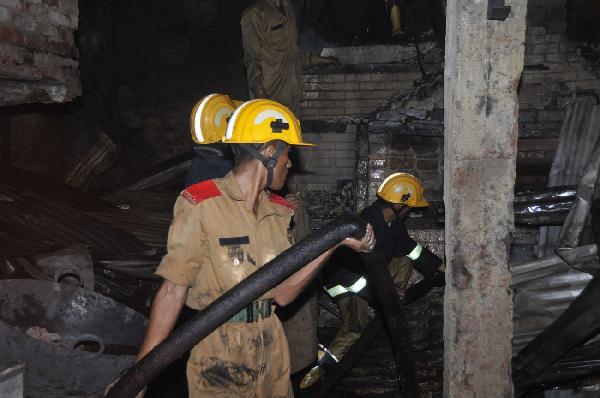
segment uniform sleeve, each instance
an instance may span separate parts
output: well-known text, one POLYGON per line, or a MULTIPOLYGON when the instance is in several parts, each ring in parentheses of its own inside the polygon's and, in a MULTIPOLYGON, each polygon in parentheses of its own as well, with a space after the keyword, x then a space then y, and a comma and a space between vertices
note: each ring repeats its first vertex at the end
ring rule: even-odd
POLYGON ((265 40, 263 30, 261 24, 261 18, 259 14, 252 11, 248 11, 243 14, 241 19, 242 39, 244 54, 244 60, 247 70, 247 80, 249 88, 254 92, 256 88, 263 86, 263 73, 261 63, 261 43, 265 40))
POLYGON ((418 258, 414 262, 414 267, 426 278, 431 276, 435 274, 442 263, 442 259, 437 256, 433 253, 426 247, 423 247, 420 245, 417 246, 421 248, 418 258))
POLYGON ((397 222, 394 224, 393 235, 393 257, 400 257, 409 255, 417 246, 417 242, 412 239, 408 233, 408 231, 405 226, 402 222, 397 222))
POLYGON ((191 286, 195 285, 198 273, 201 267, 200 260, 206 244, 200 221, 200 211, 192 204, 180 196, 176 202, 174 208, 174 217, 169 229, 167 247, 167 253, 163 258, 156 272, 156 274, 180 286, 191 286))
POLYGON ((440 258, 431 252, 428 248, 423 246, 412 239, 403 223, 398 223, 395 232, 394 242, 395 241, 393 256, 398 257, 406 256, 412 260, 414 266, 424 277, 428 277, 434 274, 438 269, 442 262, 440 258))

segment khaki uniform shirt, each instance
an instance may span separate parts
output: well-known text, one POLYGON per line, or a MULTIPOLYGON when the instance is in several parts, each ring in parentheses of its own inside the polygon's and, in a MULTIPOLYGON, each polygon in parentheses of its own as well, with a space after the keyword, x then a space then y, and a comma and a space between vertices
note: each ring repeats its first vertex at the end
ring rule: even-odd
POLYGON ((301 69, 303 65, 310 65, 315 56, 299 48, 297 44, 297 29, 293 9, 287 0, 283 0, 283 13, 276 5, 276 0, 258 0, 244 11, 241 18, 241 23, 244 54, 244 60, 247 70, 247 79, 251 98, 255 98, 255 89, 262 84, 268 97, 289 107, 294 113, 298 113, 301 96, 301 69))
MULTIPOLYGON (((173 221, 169 230, 168 251, 157 270, 157 274, 179 285, 189 287, 186 305, 195 309, 202 309, 231 288, 289 247, 288 228, 293 211, 279 198, 266 192, 260 193, 257 216, 245 206, 244 198, 231 171, 222 179, 209 180, 189 187, 176 201, 173 221)), ((251 323, 241 322, 226 322, 193 348, 187 366, 189 398, 219 397, 236 398, 244 397, 261 398, 292 398, 293 394, 290 382, 290 364, 288 344, 279 319, 274 314, 251 323)), ((274 296, 269 290, 260 300, 270 299, 274 296)))
MULTIPOLYGON (((258 216, 246 208, 243 195, 231 171, 222 179, 209 180, 210 185, 213 181, 217 190, 211 198, 194 199, 187 191, 175 201, 174 218, 169 230, 168 245, 168 253, 163 259, 156 273, 178 285, 189 286, 187 305, 195 309, 202 309, 231 288, 275 257, 291 245, 288 229, 293 212, 290 208, 270 200, 270 194, 265 191, 259 195, 258 216)), ((272 293, 268 291, 261 299, 272 299, 272 293)), ((206 191, 201 194, 207 196, 206 191)))

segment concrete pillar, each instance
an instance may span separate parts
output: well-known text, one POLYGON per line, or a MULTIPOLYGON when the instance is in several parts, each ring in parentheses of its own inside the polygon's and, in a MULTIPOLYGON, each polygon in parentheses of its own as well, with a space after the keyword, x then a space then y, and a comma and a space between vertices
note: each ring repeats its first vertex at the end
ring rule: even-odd
POLYGON ((446 240, 447 280, 444 309, 444 340, 445 346, 444 397, 460 398, 479 397, 483 398, 512 397, 511 367, 512 309, 508 263, 510 236, 513 225, 512 206, 518 131, 517 116, 518 112, 517 89, 523 65, 525 30, 526 0, 510 0, 505 3, 513 8, 505 21, 487 20, 487 0, 448 0, 445 63, 445 158, 444 197, 446 212, 446 240))

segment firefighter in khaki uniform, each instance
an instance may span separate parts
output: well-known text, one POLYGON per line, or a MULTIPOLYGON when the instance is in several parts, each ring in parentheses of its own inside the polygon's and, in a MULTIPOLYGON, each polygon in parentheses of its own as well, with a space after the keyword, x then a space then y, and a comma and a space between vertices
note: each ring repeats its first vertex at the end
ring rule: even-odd
MULTIPOLYGON (((232 115, 223 142, 232 144, 236 159, 234 169, 222 179, 208 180, 187 188, 177 200, 174 211, 174 219, 169 232, 168 251, 157 271, 165 280, 154 301, 146 337, 138 355, 140 359, 169 334, 184 303, 195 309, 203 308, 291 245, 288 232, 293 208, 286 200, 271 193, 266 189, 280 189, 284 183, 291 163, 288 158, 289 145, 310 145, 302 141, 299 122, 287 108, 270 100, 255 100, 244 103, 232 115)), ((293 301, 316 275, 335 248, 319 256, 299 271, 241 311, 192 349, 187 371, 190 397, 293 397, 289 376, 289 356, 287 344, 280 321, 273 314, 274 304, 286 305, 293 301)), ((370 224, 362 240, 346 239, 339 243, 355 251, 370 251, 376 244, 370 224)))
POLYGON ((338 62, 336 57, 324 57, 305 51, 297 45, 298 36, 294 13, 289 0, 257 0, 243 12, 241 19, 242 37, 244 53, 244 61, 247 71, 247 80, 251 98, 268 98, 283 104, 294 112, 298 112, 301 98, 301 79, 302 67, 317 65, 330 65, 338 62))

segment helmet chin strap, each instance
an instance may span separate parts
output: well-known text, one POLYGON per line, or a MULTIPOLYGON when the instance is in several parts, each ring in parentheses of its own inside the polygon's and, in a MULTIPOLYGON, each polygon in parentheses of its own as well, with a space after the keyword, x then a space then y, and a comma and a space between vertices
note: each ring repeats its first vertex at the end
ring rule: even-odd
POLYGON ((262 148, 267 144, 263 144, 258 148, 251 144, 240 144, 239 147, 244 151, 249 154, 256 159, 260 161, 267 170, 267 180, 266 187, 270 189, 273 181, 273 171, 277 163, 279 158, 284 150, 288 147, 288 144, 283 141, 279 141, 275 143, 275 152, 272 157, 267 157, 260 153, 260 148, 262 148))

